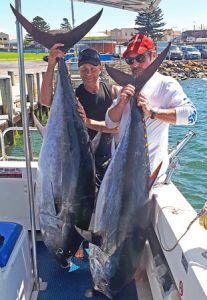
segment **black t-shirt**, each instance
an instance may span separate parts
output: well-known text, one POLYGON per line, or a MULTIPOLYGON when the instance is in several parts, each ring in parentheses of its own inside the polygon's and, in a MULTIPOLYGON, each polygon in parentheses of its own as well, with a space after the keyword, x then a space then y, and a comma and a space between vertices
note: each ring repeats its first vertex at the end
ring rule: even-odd
MULTIPOLYGON (((111 106, 112 102, 112 86, 100 79, 100 88, 98 94, 93 94, 85 90, 83 83, 76 90, 76 96, 79 100, 83 107, 88 118, 98 121, 105 121, 105 116, 107 109, 111 106)), ((95 155, 95 160, 100 162, 102 164, 111 157, 111 149, 112 135, 109 133, 102 133, 101 139, 95 155)), ((88 128, 88 132, 91 140, 94 138, 97 133, 97 131, 88 128)))

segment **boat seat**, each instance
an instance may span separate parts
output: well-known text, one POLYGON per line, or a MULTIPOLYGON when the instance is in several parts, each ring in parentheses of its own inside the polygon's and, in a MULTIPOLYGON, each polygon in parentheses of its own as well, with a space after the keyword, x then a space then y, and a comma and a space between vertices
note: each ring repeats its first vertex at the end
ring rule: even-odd
POLYGON ((0 268, 2 268, 6 266, 10 256, 13 250, 22 230, 22 225, 16 223, 10 222, 0 222, 0 235, 1 239, 0 248, 0 268))

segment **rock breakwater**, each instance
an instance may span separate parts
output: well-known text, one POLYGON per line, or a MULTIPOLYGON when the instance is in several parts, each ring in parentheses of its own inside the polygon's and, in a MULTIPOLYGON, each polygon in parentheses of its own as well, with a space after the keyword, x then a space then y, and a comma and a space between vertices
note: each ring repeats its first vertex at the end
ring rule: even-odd
MULTIPOLYGON (((178 80, 184 80, 194 78, 203 78, 207 77, 207 60, 187 60, 177 61, 165 60, 160 67, 159 70, 160 73, 167 76, 172 76, 172 77, 177 79, 178 80)), ((123 72, 130 73, 130 69, 128 65, 123 61, 120 62, 118 61, 114 62, 113 61, 110 65, 114 67, 122 70, 123 72)))

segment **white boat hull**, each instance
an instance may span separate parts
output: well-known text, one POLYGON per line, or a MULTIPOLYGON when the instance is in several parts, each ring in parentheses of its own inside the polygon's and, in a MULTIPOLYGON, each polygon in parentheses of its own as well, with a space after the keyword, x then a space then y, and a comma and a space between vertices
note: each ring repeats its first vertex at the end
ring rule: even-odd
MULTIPOLYGON (((190 223, 196 216, 196 212, 178 190, 173 183, 166 185, 159 185, 154 189, 155 213, 153 228, 165 257, 174 281, 174 287, 172 284, 172 290, 167 293, 163 289, 159 268, 155 264, 153 252, 149 243, 146 244, 145 255, 145 265, 154 300, 176 300, 180 299, 185 300, 207 300, 207 260, 202 253, 207 249, 207 231, 200 225, 198 220, 192 225, 186 234, 172 251, 167 251, 162 248, 169 249, 173 247, 185 231, 190 223)), ((0 221, 10 221, 22 224, 25 229, 31 230, 26 173, 26 167, 25 162, 9 161, 1 161, 0 164, 0 221)), ((37 162, 32 162, 32 173, 34 185, 36 178, 37 162)), ((38 209, 38 204, 36 201, 35 208, 36 229, 39 230, 38 209)))

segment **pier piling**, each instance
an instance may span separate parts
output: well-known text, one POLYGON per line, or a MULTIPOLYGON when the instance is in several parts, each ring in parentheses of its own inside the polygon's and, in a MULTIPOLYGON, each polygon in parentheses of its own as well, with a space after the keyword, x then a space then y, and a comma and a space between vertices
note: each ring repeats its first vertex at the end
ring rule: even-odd
POLYGON ((15 84, 15 79, 14 72, 12 71, 8 71, 8 76, 10 76, 11 80, 11 85, 14 86, 15 84))
MULTIPOLYGON (((12 87, 11 80, 10 76, 6 76, 0 76, 0 89, 2 105, 2 111, 3 115, 7 115, 8 117, 8 124, 9 126, 13 126, 13 102, 12 87)), ((9 136, 8 141, 11 145, 13 142, 13 133, 11 132, 12 133, 9 136)))
POLYGON ((30 73, 31 74, 26 74, 27 91, 27 101, 30 102, 30 113, 33 114, 34 110, 34 74, 30 73))
POLYGON ((40 73, 36 73, 37 90, 37 98, 38 110, 40 122, 42 119, 42 106, 40 102, 40 95, 41 83, 40 85, 41 79, 41 75, 40 73))

